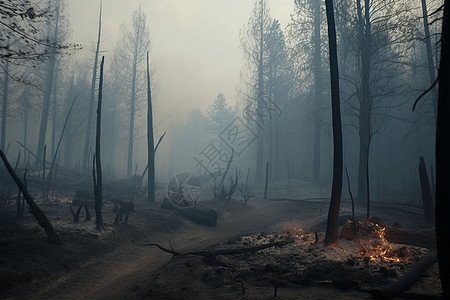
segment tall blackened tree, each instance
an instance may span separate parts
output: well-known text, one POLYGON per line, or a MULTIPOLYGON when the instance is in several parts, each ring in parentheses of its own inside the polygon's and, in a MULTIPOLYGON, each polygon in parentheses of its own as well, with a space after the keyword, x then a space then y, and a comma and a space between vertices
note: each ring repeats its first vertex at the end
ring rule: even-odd
POLYGON ((329 208, 326 233, 325 244, 330 245, 338 242, 339 213, 342 189, 343 154, 342 134, 340 104, 339 79, 339 75, 337 53, 337 49, 336 34, 334 14, 333 0, 325 0, 328 29, 330 65, 331 91, 332 103, 333 147, 334 152, 333 163, 333 178, 330 205, 329 208))
POLYGON ((404 98, 405 86, 402 81, 405 67, 408 63, 409 43, 411 43, 411 11, 409 2, 388 0, 371 1, 367 0, 347 1, 340 1, 339 21, 338 25, 341 44, 343 51, 341 58, 344 66, 343 75, 344 79, 343 90, 347 104, 349 121, 357 130, 359 142, 358 175, 358 195, 357 200, 370 202, 369 184, 369 170, 371 142, 374 136, 385 128, 386 121, 389 117, 391 108, 399 105, 404 98))
POLYGON ((102 97, 103 79, 103 75, 104 57, 102 57, 100 68, 100 79, 99 83, 98 104, 97 108, 96 137, 96 141, 94 161, 93 169, 94 183, 95 204, 96 218, 96 225, 97 229, 101 229, 103 225, 102 214, 102 205, 103 207, 102 192, 103 188, 102 183, 102 176, 101 153, 101 119, 102 97))
MULTIPOLYGON (((433 53, 431 44, 431 37, 429 25, 428 12, 426 0, 421 0, 422 12, 424 31, 424 41, 426 46, 427 64, 430 82, 431 85, 436 77, 435 73, 435 68, 433 60, 433 53)), ((437 89, 433 87, 432 91, 433 99, 433 109, 435 120, 437 120, 437 89)))
POLYGON ((6 130, 8 105, 9 83, 9 63, 10 62, 6 61, 4 67, 3 85, 2 89, 3 91, 2 100, 1 113, 2 111, 1 118, 1 136, 0 149, 5 150, 6 136, 6 130))
POLYGON ((102 2, 100 0, 100 7, 98 29, 98 35, 95 56, 94 61, 94 65, 91 84, 90 98, 89 105, 88 118, 87 123, 85 140, 83 154, 83 169, 87 171, 88 167, 90 158, 89 150, 90 150, 92 135, 92 127, 94 107, 95 97, 95 86, 97 78, 98 59, 99 55, 101 34, 102 7, 102 2))
POLYGON ((147 50, 147 106, 148 104, 147 111, 147 137, 148 143, 147 147, 148 157, 148 180, 147 184, 148 188, 148 201, 155 201, 155 156, 154 147, 153 124, 152 96, 151 91, 150 71, 149 62, 149 54, 147 50))
POLYGON ((438 109, 436 139, 436 235, 438 254, 439 270, 444 298, 450 298, 450 258, 448 254, 450 251, 450 223, 448 219, 448 214, 450 211, 450 203, 448 200, 448 184, 450 181, 450 123, 448 118, 450 117, 450 104, 448 100, 450 99, 450 58, 448 54, 450 51, 450 0, 445 0, 443 10, 444 8, 441 42, 441 53, 439 71, 438 109))

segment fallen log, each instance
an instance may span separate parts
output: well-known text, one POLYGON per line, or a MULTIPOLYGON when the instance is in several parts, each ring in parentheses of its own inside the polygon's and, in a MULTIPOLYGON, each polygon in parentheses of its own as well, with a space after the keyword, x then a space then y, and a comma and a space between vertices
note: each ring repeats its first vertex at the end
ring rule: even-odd
POLYGON ((49 242, 54 243, 59 245, 63 245, 63 244, 53 226, 43 211, 39 207, 35 202, 31 195, 29 193, 26 187, 19 178, 14 170, 11 166, 5 155, 1 149, 0 151, 0 156, 3 161, 5 166, 17 185, 21 191, 26 201, 30 208, 32 214, 35 218, 40 226, 44 229, 47 235, 49 242))
POLYGON ((405 291, 417 281, 427 269, 437 262, 437 251, 432 251, 426 255, 406 272, 405 275, 395 282, 389 285, 384 288, 370 290, 369 292, 374 298, 381 299, 390 299, 401 294, 405 291))
POLYGON ((295 239, 289 239, 256 246, 250 247, 237 248, 225 249, 215 249, 201 250, 185 252, 179 252, 174 250, 171 245, 171 249, 166 248, 155 243, 142 244, 141 246, 154 246, 167 253, 171 254, 176 258, 191 255, 211 257, 211 256, 226 255, 233 255, 247 253, 257 252, 268 248, 275 247, 281 247, 293 243, 295 239))
POLYGON ((161 208, 166 209, 176 210, 179 214, 195 223, 200 224, 198 225, 215 226, 217 223, 217 214, 214 210, 210 209, 206 209, 197 207, 181 207, 177 206, 167 199, 166 199, 161 203, 161 208))
POLYGON ((436 237, 434 228, 426 229, 410 230, 401 228, 393 227, 386 227, 385 238, 391 243, 401 244, 405 244, 415 246, 426 248, 436 248, 436 237))

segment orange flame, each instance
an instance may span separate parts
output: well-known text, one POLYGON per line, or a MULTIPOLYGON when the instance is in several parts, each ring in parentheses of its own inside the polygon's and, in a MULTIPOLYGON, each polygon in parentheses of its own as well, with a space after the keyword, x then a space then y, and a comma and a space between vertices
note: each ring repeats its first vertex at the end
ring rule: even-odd
POLYGON ((361 256, 368 257, 372 260, 378 261, 381 260, 397 262, 400 262, 401 260, 397 254, 397 251, 394 250, 389 242, 385 239, 386 228, 374 223, 368 222, 366 230, 360 240, 361 251, 359 253, 361 256))
POLYGON ((306 232, 300 227, 294 227, 290 228, 287 228, 283 229, 283 237, 288 237, 297 239, 306 238, 306 237, 311 235, 311 234, 306 232))

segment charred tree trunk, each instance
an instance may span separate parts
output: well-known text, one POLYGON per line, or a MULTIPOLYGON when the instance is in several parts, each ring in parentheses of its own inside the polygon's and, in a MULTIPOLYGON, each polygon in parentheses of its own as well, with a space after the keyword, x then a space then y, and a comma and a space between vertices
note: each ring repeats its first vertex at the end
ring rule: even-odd
POLYGON ((152 104, 151 87, 149 63, 149 52, 147 52, 147 99, 148 103, 147 120, 147 129, 148 151, 148 185, 147 183, 148 189, 148 201, 155 201, 155 157, 154 144, 153 127, 152 104))
POLYGON ((96 138, 95 156, 96 178, 94 182, 95 204, 96 219, 96 223, 97 229, 101 229, 103 224, 102 219, 102 176, 101 157, 100 153, 101 123, 101 113, 102 97, 103 75, 104 57, 102 57, 100 68, 99 95, 98 93, 97 121, 96 138))
POLYGON ((3 89, 2 106, 2 115, 1 132, 1 136, 0 149, 5 150, 6 142, 6 120, 7 116, 8 100, 8 96, 9 76, 8 72, 9 68, 9 63, 10 62, 6 61, 4 69, 3 89))
POLYGON ((66 117, 61 133, 58 143, 54 152, 49 173, 47 177, 47 189, 45 194, 48 195, 50 190, 50 186, 53 178, 54 182, 56 181, 56 169, 54 175, 53 172, 55 165, 57 157, 58 152, 64 135, 67 124, 75 102, 78 96, 73 100, 69 110, 66 117))
POLYGON ((370 87, 370 61, 371 29, 370 24, 369 1, 365 0, 364 15, 364 21, 361 5, 361 1, 357 0, 358 22, 359 29, 358 31, 359 47, 361 66, 361 89, 359 115, 359 125, 360 147, 359 159, 358 180, 358 201, 363 202, 367 195, 367 181, 366 174, 367 174, 366 165, 368 168, 368 161, 370 148, 371 134, 371 112, 370 87))
POLYGON ((321 136, 320 111, 321 90, 320 88, 321 70, 322 66, 321 55, 321 43, 320 26, 321 22, 320 17, 320 1, 315 1, 314 10, 314 31, 313 42, 314 48, 313 57, 314 79, 314 140, 313 163, 313 182, 319 183, 320 177, 320 172, 321 142, 320 144, 321 136))
POLYGON ((57 97, 58 69, 58 61, 56 61, 55 64, 55 71, 53 89, 52 95, 53 93, 52 110, 52 126, 51 145, 51 155, 54 155, 56 151, 56 142, 57 112, 57 97))
POLYGON ((419 171, 419 175, 421 184, 422 198, 424 207, 425 219, 426 222, 430 223, 434 221, 433 210, 433 202, 432 200, 430 184, 423 156, 420 157, 419 171))
POLYGON ((441 41, 441 54, 439 72, 439 80, 438 109, 436 141, 436 235, 438 254, 439 271, 442 285, 444 298, 450 298, 450 223, 448 219, 448 214, 450 211, 450 202, 448 198, 448 193, 450 178, 450 123, 448 119, 450 116, 450 86, 450 58, 448 54, 450 50, 450 0, 445 0, 441 41))
POLYGON ((384 288, 369 291, 372 297, 379 299, 390 299, 401 294, 406 290, 410 288, 414 283, 418 281, 425 271, 433 265, 436 261, 436 252, 432 251, 425 256, 408 270, 405 275, 395 282, 383 287, 384 288))
POLYGON ((89 107, 87 127, 86 132, 82 163, 83 165, 82 169, 87 171, 88 167, 90 157, 89 153, 91 142, 91 136, 93 116, 94 107, 95 89, 95 85, 97 74, 98 60, 100 43, 101 33, 101 27, 102 7, 100 2, 99 22, 98 31, 98 36, 95 57, 94 62, 94 66, 91 84, 90 98, 89 107))
POLYGON ((31 212, 38 222, 40 226, 44 229, 50 242, 55 243, 59 245, 63 244, 51 223, 35 202, 25 186, 19 178, 9 163, 5 155, 1 149, 0 152, 0 156, 4 163, 8 171, 13 178, 16 183, 21 191, 31 210, 31 212))
MULTIPOLYGON (((435 72, 435 67, 433 61, 433 55, 431 45, 431 39, 429 27, 428 14, 426 0, 421 0, 423 17, 424 28, 426 49, 427 53, 427 60, 430 83, 431 85, 435 81, 436 77, 435 72)), ((432 89, 433 103, 433 109, 435 120, 437 120, 437 100, 438 96, 437 94, 437 90, 435 87, 432 89)))
POLYGON ((331 95, 332 99, 332 116, 333 138, 333 148, 334 152, 333 163, 333 176, 331 197, 328 215, 325 244, 330 245, 338 242, 339 213, 342 189, 343 154, 342 135, 340 107, 339 76, 337 54, 336 31, 335 26, 333 0, 325 0, 326 7, 328 30, 330 61, 331 95))

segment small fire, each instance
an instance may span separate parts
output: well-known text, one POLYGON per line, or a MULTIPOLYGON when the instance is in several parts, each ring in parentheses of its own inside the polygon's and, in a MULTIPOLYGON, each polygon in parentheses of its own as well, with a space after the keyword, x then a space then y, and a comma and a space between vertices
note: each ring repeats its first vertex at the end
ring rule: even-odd
POLYGON ((400 262, 402 258, 406 258, 408 255, 407 250, 404 248, 394 249, 389 242, 385 239, 386 228, 375 223, 368 222, 364 230, 360 230, 360 240, 359 240, 361 248, 360 255, 365 257, 369 257, 371 261, 372 260, 378 261, 382 260, 396 262, 400 262))
POLYGON ((305 232, 301 227, 295 226, 284 226, 283 230, 282 228, 283 236, 283 237, 287 237, 296 239, 307 240, 311 235, 311 233, 305 232))
POLYGON ((302 238, 304 235, 305 234, 302 228, 293 227, 293 228, 286 230, 284 230, 284 235, 285 237, 302 238))

